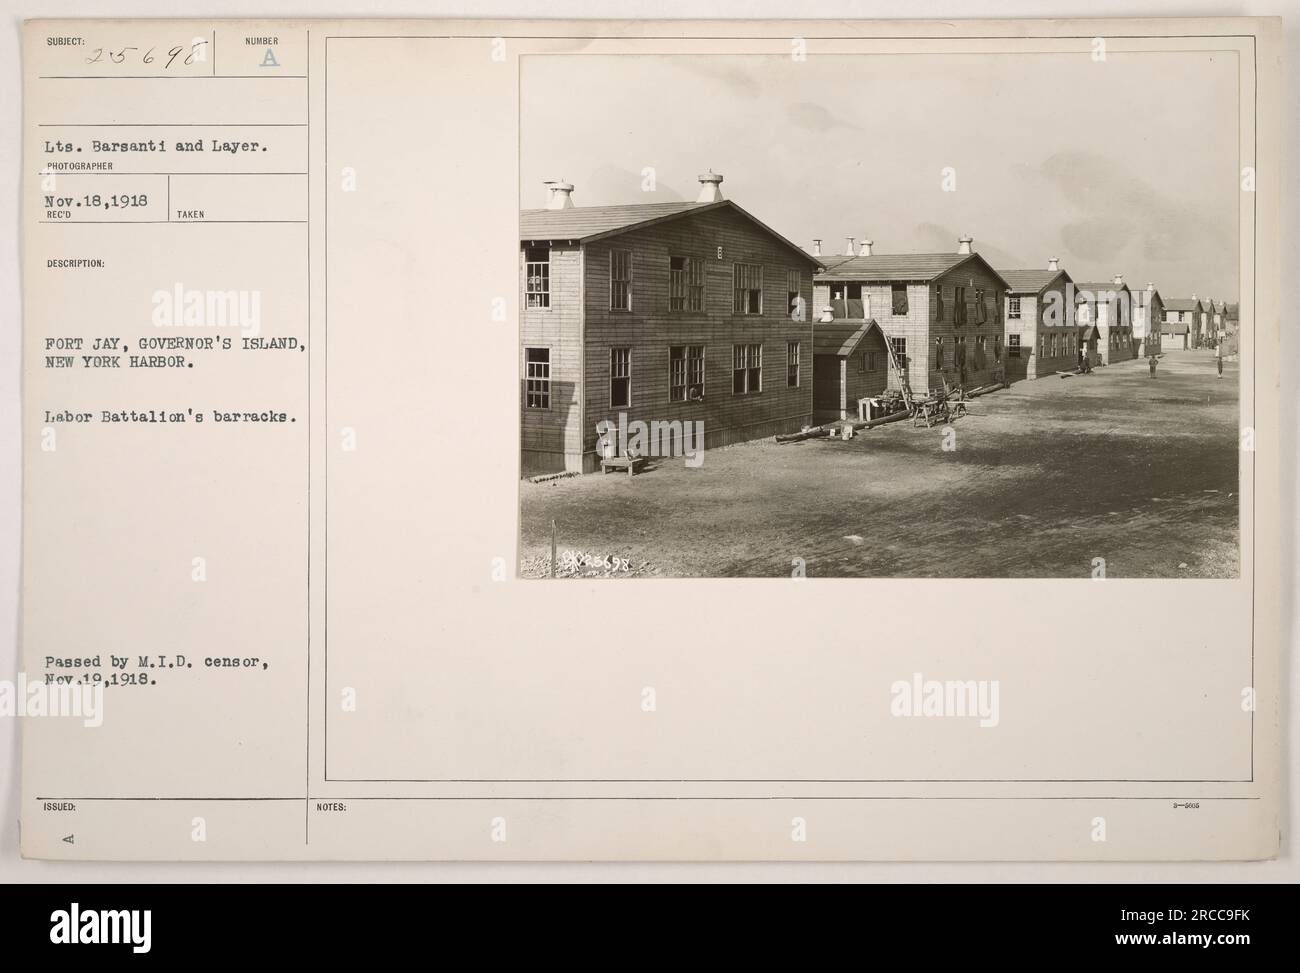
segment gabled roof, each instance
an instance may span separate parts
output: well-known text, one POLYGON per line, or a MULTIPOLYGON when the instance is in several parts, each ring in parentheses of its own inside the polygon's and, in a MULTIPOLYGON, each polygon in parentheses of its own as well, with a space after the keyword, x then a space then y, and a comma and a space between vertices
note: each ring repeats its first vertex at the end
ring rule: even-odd
POLYGON ((1170 298, 1164 301, 1165 310, 1178 311, 1193 311, 1201 309, 1202 305, 1200 299, 1170 298))
POLYGON ((822 262, 776 232, 729 199, 706 203, 688 202, 647 203, 606 206, 574 207, 566 209, 529 209, 520 211, 520 242, 550 240, 573 240, 587 243, 607 238, 635 229, 641 229, 688 215, 694 215, 725 208, 734 211, 783 244, 816 268, 823 267, 822 262))
POLYGON ((1121 291, 1130 289, 1124 284, 1117 284, 1112 281, 1105 282, 1075 282, 1076 291, 1087 291, 1095 295, 1121 291))
POLYGON ((1060 277, 1065 277, 1066 281, 1070 281, 1069 274, 1062 270, 1012 269, 999 269, 998 272, 1008 284, 1008 291, 1012 294, 1038 294, 1045 290, 1060 277))
POLYGON ((850 356, 870 331, 875 329, 885 341, 885 335, 874 318, 866 321, 850 321, 814 322, 813 343, 814 354, 831 354, 839 356, 850 356))
POLYGON ((1153 288, 1149 293, 1145 288, 1134 288, 1129 292, 1134 296, 1136 303, 1140 306, 1146 306, 1157 301, 1164 307, 1164 301, 1158 290, 1153 288), (1150 300, 1147 299, 1148 292, 1150 295, 1150 300))
POLYGON ((817 275, 822 281, 879 282, 928 281, 939 277, 970 261, 978 260, 996 277, 1006 283, 1005 279, 979 254, 931 253, 927 254, 887 254, 863 256, 822 257, 825 269, 817 275))
POLYGON ((668 202, 605 206, 575 207, 564 209, 527 209, 520 212, 520 240, 569 239, 578 240, 592 238, 673 217, 695 210, 702 211, 719 205, 688 202, 668 202))

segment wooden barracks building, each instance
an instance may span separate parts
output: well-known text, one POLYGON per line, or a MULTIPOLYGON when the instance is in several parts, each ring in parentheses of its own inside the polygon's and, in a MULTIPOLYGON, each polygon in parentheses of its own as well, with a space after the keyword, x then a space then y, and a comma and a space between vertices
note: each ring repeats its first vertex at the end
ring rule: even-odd
POLYGON ((1199 347, 1204 317, 1204 309, 1201 301, 1194 295, 1191 299, 1179 298, 1170 298, 1164 302, 1164 324, 1162 328, 1163 345, 1168 349, 1179 350, 1193 349, 1199 347))
MULTIPOLYGON (((856 251, 851 237, 842 256, 822 257, 816 244, 813 253, 825 266, 817 275, 812 298, 820 320, 817 327, 829 333, 836 326, 874 321, 892 348, 894 360, 900 363, 912 394, 925 395, 942 388, 943 381, 972 388, 993 382, 994 366, 1003 354, 1003 295, 1008 283, 972 247, 971 237, 962 237, 953 253, 905 254, 875 254, 872 241, 866 239, 856 251)), ((889 370, 888 387, 897 387, 901 378, 889 370)), ((870 341, 873 335, 865 330, 861 338, 870 341)))
POLYGON ((813 275, 822 264, 720 194, 721 174, 701 174, 697 201, 585 207, 574 206, 570 183, 549 183, 550 199, 546 208, 520 212, 521 419, 522 466, 526 473, 563 470, 592 471, 600 462, 595 452, 598 422, 703 423, 704 448, 799 430, 813 418, 813 275))
POLYGON ((1079 339, 1071 295, 1073 291, 1068 273, 1060 269, 1058 258, 1051 257, 1045 270, 1009 269, 998 271, 1008 283, 1005 315, 1006 377, 1008 381, 1042 378, 1076 366, 1079 339))
POLYGON ((1111 282, 1085 282, 1076 285, 1076 313, 1080 342, 1087 350, 1091 364, 1107 365, 1133 359, 1135 355, 1131 315, 1131 295, 1121 275, 1116 275, 1111 282))
POLYGON ((1145 290, 1132 290, 1132 327, 1133 339, 1136 344, 1136 354, 1140 357, 1148 357, 1162 353, 1162 328, 1164 317, 1164 308, 1163 299, 1152 283, 1148 282, 1145 290))

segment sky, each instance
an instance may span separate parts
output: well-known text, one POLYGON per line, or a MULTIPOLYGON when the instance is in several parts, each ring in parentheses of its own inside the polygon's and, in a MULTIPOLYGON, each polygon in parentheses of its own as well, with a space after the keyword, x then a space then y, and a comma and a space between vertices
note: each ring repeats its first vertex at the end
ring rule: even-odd
POLYGON ((546 203, 545 179, 571 181, 575 206, 695 199, 698 173, 711 169, 724 175, 723 194, 805 250, 820 236, 824 255, 842 252, 847 236, 874 240, 874 253, 955 252, 960 235, 973 235, 975 249, 999 269, 1044 268, 1053 255, 1077 282, 1109 280, 1120 272, 1128 285, 1154 283, 1163 296, 1238 299, 1238 208, 1241 203, 1237 63, 1232 52, 1109 53, 1104 63, 1082 54, 815 55, 802 62, 777 56, 575 55, 525 58, 521 88, 520 206, 529 209, 546 203), (655 170, 655 189, 643 191, 643 169, 655 170), (944 169, 955 169, 955 191, 944 191, 944 169))

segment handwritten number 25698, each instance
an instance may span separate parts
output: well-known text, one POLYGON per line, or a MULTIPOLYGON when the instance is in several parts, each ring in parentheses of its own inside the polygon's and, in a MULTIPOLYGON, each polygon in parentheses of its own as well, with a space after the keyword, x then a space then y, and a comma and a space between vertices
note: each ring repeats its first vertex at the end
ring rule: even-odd
MULTIPOLYGON (((205 39, 199 39, 188 45, 175 45, 166 52, 166 60, 162 68, 169 69, 178 58, 184 55, 182 63, 187 66, 193 64, 201 49, 209 42, 205 39)), ((94 49, 91 55, 85 58, 87 64, 102 63, 106 60, 115 64, 124 63, 132 52, 138 52, 142 49, 133 45, 114 50, 102 47, 94 49)), ((144 50, 140 58, 143 64, 152 64, 165 55, 156 54, 157 46, 144 50)))

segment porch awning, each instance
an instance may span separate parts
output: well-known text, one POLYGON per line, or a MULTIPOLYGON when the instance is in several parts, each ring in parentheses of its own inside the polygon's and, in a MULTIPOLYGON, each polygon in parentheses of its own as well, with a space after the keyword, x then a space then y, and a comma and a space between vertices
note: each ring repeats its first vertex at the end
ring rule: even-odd
POLYGON ((867 332, 867 321, 859 325, 836 322, 835 323, 817 324, 814 329, 814 354, 827 354, 842 356, 851 355, 867 332))
POLYGON ((880 332, 882 342, 888 340, 874 318, 863 322, 845 321, 815 322, 813 339, 814 355, 830 354, 840 356, 851 356, 870 331, 875 330, 880 332))

